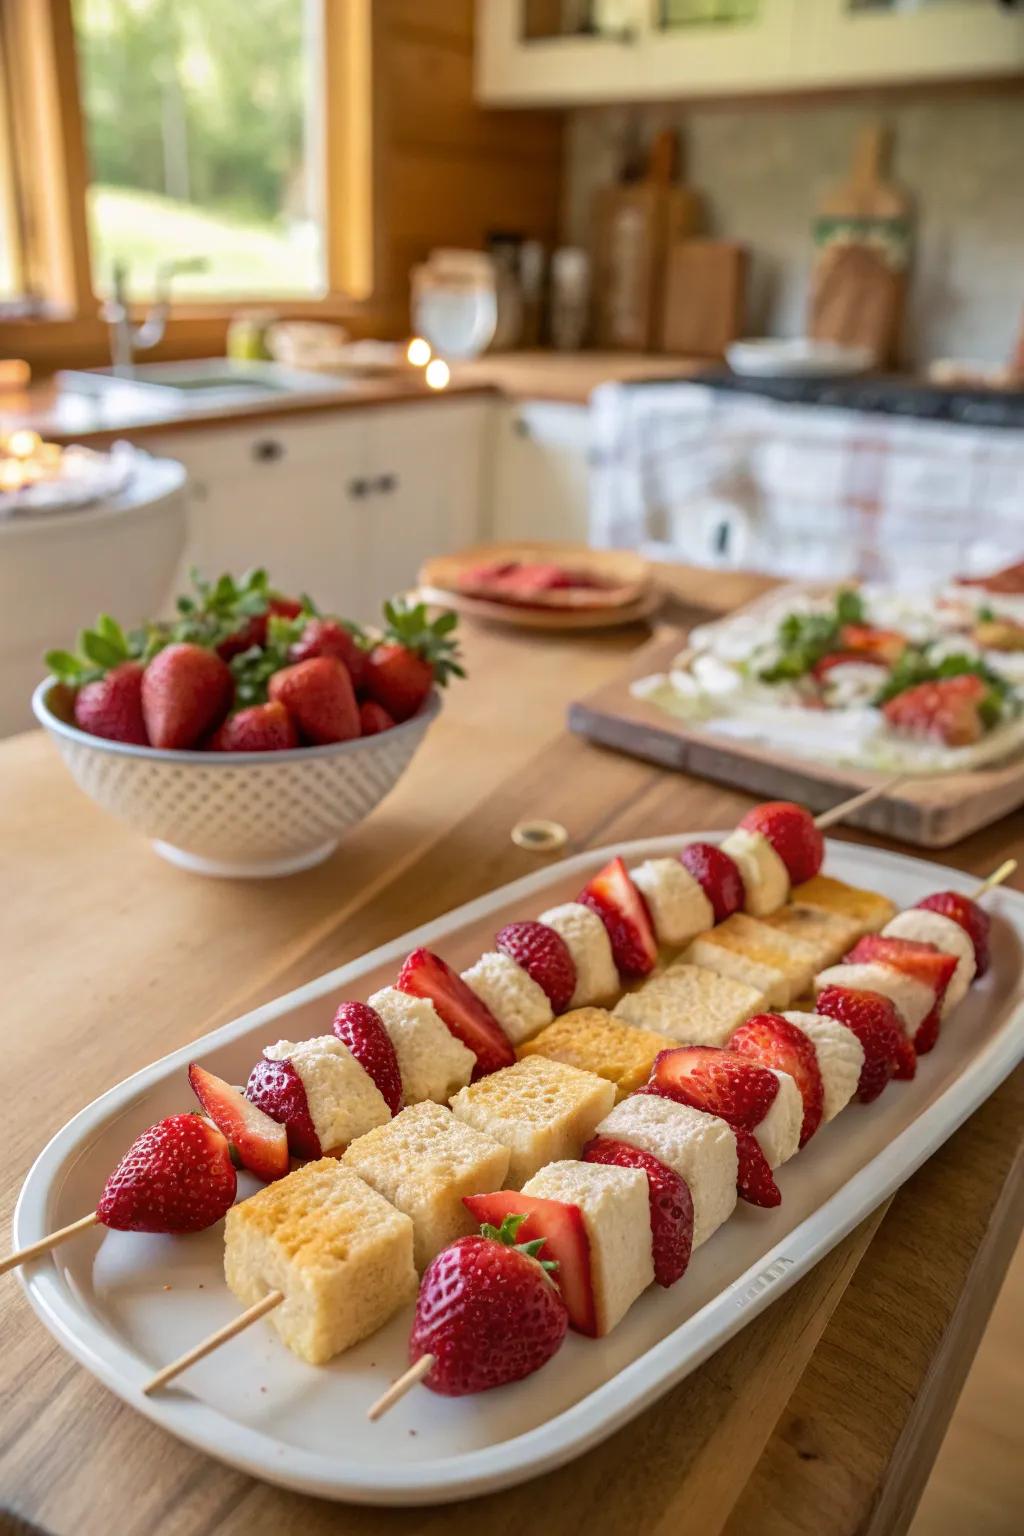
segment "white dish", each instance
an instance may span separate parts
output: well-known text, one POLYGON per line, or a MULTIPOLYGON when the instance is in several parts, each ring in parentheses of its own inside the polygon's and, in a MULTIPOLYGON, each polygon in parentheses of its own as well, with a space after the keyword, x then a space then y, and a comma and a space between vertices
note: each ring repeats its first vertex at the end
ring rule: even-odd
MULTIPOLYGON (((1000 888, 986 900, 996 919, 992 970, 948 1020, 936 1051, 923 1058, 914 1082, 893 1084, 875 1105, 852 1105, 778 1173, 784 1203, 772 1212, 743 1206, 696 1255, 686 1278, 670 1291, 648 1290, 608 1340, 570 1337, 556 1361, 525 1382, 474 1398, 449 1401, 419 1389, 376 1425, 366 1422, 366 1407, 404 1366, 410 1311, 325 1369, 293 1359, 266 1323, 259 1323, 152 1399, 139 1390, 151 1373, 238 1312, 221 1279, 222 1236, 219 1228, 184 1240, 94 1230, 21 1270, 21 1278, 33 1307, 62 1346, 132 1407, 196 1447, 265 1480, 321 1496, 354 1502, 396 1505, 442 1503, 510 1485, 553 1468, 601 1440, 676 1383, 792 1284, 913 1172, 1003 1080, 1024 1053, 1024 896, 1000 888)), ((243 1081, 263 1042, 282 1035, 299 1038, 322 1030, 336 998, 362 996, 392 977, 400 959, 416 944, 436 945, 457 967, 471 962, 502 923, 530 915, 572 895, 612 852, 604 848, 561 862, 464 906, 165 1057, 94 1101, 56 1135, 30 1170, 14 1215, 14 1245, 27 1245, 92 1208, 109 1169, 143 1126, 190 1105, 185 1065, 196 1057, 231 1081, 243 1081)), ((828 848, 828 871, 909 905, 936 887, 970 890, 975 882, 938 864, 837 842, 828 848)), ((614 850, 632 861, 677 850, 686 837, 644 839, 614 850)))
POLYGON ((727 360, 734 373, 754 377, 797 377, 820 378, 849 376, 865 372, 873 366, 874 358, 869 349, 807 338, 782 340, 771 338, 751 338, 732 343, 726 350, 727 360))

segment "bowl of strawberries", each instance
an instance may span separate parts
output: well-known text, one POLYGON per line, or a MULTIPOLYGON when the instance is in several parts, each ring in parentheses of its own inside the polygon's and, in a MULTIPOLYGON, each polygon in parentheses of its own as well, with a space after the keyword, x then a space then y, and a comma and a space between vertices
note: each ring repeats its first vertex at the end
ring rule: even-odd
POLYGON ((423 604, 385 602, 381 627, 371 633, 341 618, 320 613, 309 597, 291 598, 274 590, 265 571, 256 570, 237 580, 227 574, 210 583, 193 572, 193 591, 178 597, 175 617, 127 631, 108 614, 79 636, 75 651, 51 650, 45 658, 50 674, 33 693, 33 713, 53 738, 77 784, 98 804, 148 837, 162 857, 195 873, 246 878, 286 875, 313 866, 331 855, 343 834, 371 812, 396 784, 440 709, 440 687, 462 675, 452 613, 432 620, 423 604))

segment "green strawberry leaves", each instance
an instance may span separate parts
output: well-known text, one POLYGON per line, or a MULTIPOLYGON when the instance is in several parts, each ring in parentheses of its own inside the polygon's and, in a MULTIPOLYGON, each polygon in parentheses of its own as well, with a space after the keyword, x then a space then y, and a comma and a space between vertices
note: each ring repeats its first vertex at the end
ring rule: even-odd
POLYGON ((61 682, 73 687, 78 687, 103 675, 126 661, 138 658, 143 652, 135 636, 127 638, 120 625, 110 615, 100 614, 94 628, 83 630, 78 637, 76 653, 61 649, 48 651, 44 658, 49 671, 61 682))
POLYGON ((383 611, 387 626, 383 637, 385 641, 397 643, 418 655, 432 667, 437 685, 445 687, 451 677, 465 678, 458 642, 450 638, 458 623, 458 614, 447 611, 433 621, 429 619, 426 603, 409 604, 402 599, 384 602, 383 611))
POLYGON ((499 1228, 490 1223, 483 1223, 480 1229, 480 1235, 488 1239, 513 1248, 538 1262, 546 1273, 550 1274, 558 1269, 558 1262, 554 1260, 540 1259, 539 1255, 547 1240, 542 1237, 521 1244, 516 1242, 518 1231, 528 1218, 525 1213, 511 1213, 505 1216, 499 1228))

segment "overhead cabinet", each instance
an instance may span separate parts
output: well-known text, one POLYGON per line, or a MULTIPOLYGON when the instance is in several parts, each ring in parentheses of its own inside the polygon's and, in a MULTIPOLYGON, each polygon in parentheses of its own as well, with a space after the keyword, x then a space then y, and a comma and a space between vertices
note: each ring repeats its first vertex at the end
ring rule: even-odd
POLYGON ((703 97, 849 87, 870 84, 1008 76, 1024 71, 1024 8, 1003 6, 996 0, 477 0, 476 83, 478 98, 487 105, 506 106, 703 97))

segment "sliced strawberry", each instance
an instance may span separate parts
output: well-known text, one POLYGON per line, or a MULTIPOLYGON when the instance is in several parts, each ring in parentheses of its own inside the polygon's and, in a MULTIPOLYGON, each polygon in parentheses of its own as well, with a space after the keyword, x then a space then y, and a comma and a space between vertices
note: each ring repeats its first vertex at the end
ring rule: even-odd
POLYGON ((937 912, 956 922, 964 929, 974 946, 976 966, 976 977, 980 977, 988 970, 990 961, 990 915, 976 902, 959 892, 951 891, 941 891, 929 895, 917 904, 920 908, 937 912))
POLYGON ((824 1090, 814 1042, 801 1029, 777 1014, 766 1013, 754 1016, 739 1026, 728 1041, 728 1049, 748 1056, 763 1065, 788 1073, 795 1081, 803 1099, 804 1111, 800 1140, 800 1147, 807 1142, 820 1125, 823 1111, 824 1090))
POLYGON ((545 993, 555 1014, 567 1011, 576 985, 576 965, 562 936, 543 922, 525 921, 506 925, 496 935, 495 946, 518 964, 545 993))
POLYGON ((476 1055, 476 1064, 472 1076, 474 1080, 514 1063, 516 1058, 513 1046, 490 1011, 461 978, 444 960, 421 947, 410 954, 403 965, 396 983, 397 990, 430 1001, 451 1033, 476 1055))
POLYGON ((290 1169, 286 1128, 244 1097, 240 1090, 193 1062, 188 1070, 190 1084, 207 1114, 236 1150, 243 1167, 265 1182, 270 1182, 286 1175, 290 1169))
POLYGON ((724 921, 735 912, 742 910, 744 902, 744 889, 740 872, 734 860, 714 844, 694 842, 685 846, 679 854, 680 861, 701 887, 712 907, 716 924, 724 921))
POLYGON ((664 1287, 672 1286, 685 1272, 691 1255, 693 1231, 693 1203, 688 1185, 682 1177, 650 1153, 610 1137, 596 1136, 585 1145, 582 1156, 584 1161, 638 1169, 645 1173, 648 1181, 653 1263, 656 1283, 664 1287))
POLYGON ((917 1062, 917 1051, 914 1043, 901 1029, 900 1036, 896 1045, 894 1059, 895 1064, 893 1075, 895 1079, 903 1081, 911 1080, 916 1076, 917 1062))
POLYGON ((839 986, 827 986, 818 995, 814 1006, 818 1013, 835 1019, 844 1024, 856 1035, 864 1051, 865 1058, 858 1083, 857 1095, 860 1102, 869 1103, 879 1096, 893 1075, 898 1061, 905 1059, 905 1047, 909 1045, 895 1008, 889 999, 873 992, 839 986))
POLYGON ((517 1232, 519 1242, 545 1241, 538 1257, 557 1262, 558 1268, 552 1273, 568 1309, 570 1325, 578 1331, 592 1337, 597 1336, 597 1315, 592 1276, 590 1243, 582 1213, 576 1205, 526 1195, 513 1191, 499 1191, 463 1197, 463 1203, 478 1221, 500 1228, 507 1215, 526 1215, 517 1232))
POLYGON ((197 1112, 171 1116, 146 1129, 136 1138, 105 1184, 96 1212, 99 1222, 114 1230, 180 1234, 201 1231, 222 1218, 236 1197, 237 1179, 226 1137, 197 1112))
POLYGON ((988 692, 985 682, 973 673, 933 681, 926 681, 897 694, 882 706, 883 715, 891 728, 898 733, 917 738, 936 739, 951 747, 970 745, 980 739, 985 729, 980 707, 988 692))
POLYGON ((840 642, 843 647, 854 654, 861 660, 876 661, 888 668, 893 666, 907 648, 907 637, 900 631, 883 629, 868 625, 844 624, 840 631, 840 642))
POLYGON ((664 1096, 722 1118, 735 1128, 753 1130, 764 1119, 779 1090, 779 1080, 771 1070, 755 1064, 745 1055, 719 1047, 687 1046, 662 1051, 655 1060, 650 1080, 656 1091, 664 1096))
POLYGON ((649 912, 643 896, 630 877, 621 858, 615 857, 594 876, 577 898, 580 903, 589 907, 600 917, 608 933, 616 966, 623 977, 636 977, 647 975, 655 966, 657 959, 657 944, 649 912))
POLYGON ((913 1044, 917 1055, 924 1054, 934 1046, 938 1035, 942 1003, 949 984, 957 968, 957 958, 941 951, 932 944, 878 934, 870 934, 861 938, 847 957, 852 962, 862 961, 880 963, 920 981, 931 989, 934 995, 934 1005, 916 1031, 913 1044))
POLYGON ((289 1149, 292 1155, 302 1160, 317 1159, 323 1155, 321 1144, 312 1119, 304 1085, 291 1061, 261 1058, 252 1069, 244 1096, 272 1119, 285 1127, 289 1149))
POLYGON ((770 1166, 755 1136, 746 1130, 735 1129, 738 1159, 737 1189, 740 1196, 749 1203, 764 1208, 776 1207, 781 1203, 782 1195, 776 1183, 770 1166))
POLYGON ((373 1081, 388 1105, 392 1115, 397 1115, 403 1106, 404 1092, 396 1050, 377 1011, 363 1002, 344 1002, 339 1006, 332 1024, 333 1033, 349 1050, 373 1081))
POLYGON ((757 806, 745 814, 739 823, 739 827, 763 834, 787 868, 792 884, 800 884, 819 874, 824 858, 824 839, 810 812, 796 803, 784 801, 770 801, 757 806))

